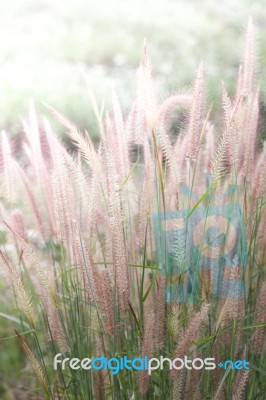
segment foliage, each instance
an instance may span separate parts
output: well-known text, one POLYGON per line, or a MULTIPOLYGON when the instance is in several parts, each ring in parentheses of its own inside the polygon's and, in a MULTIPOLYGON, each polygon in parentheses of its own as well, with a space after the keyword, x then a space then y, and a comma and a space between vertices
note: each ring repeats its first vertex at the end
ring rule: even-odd
MULTIPOLYGON (((1 210, 3 237, 1 248, 1 263, 6 272, 5 285, 13 288, 17 306, 7 318, 13 322, 19 344, 31 369, 35 388, 41 399, 145 399, 178 398, 250 399, 261 398, 266 391, 264 331, 265 325, 265 230, 266 152, 259 133, 259 91, 254 83, 255 65, 254 25, 249 21, 246 36, 243 66, 239 70, 235 96, 230 98, 224 87, 222 96, 221 126, 212 125, 213 110, 206 106, 204 64, 199 65, 192 90, 174 94, 160 103, 157 98, 146 44, 137 77, 137 96, 125 121, 116 92, 111 93, 112 109, 104 117, 93 96, 92 101, 100 137, 99 143, 95 144, 87 133, 83 133, 57 111, 51 110, 65 128, 76 150, 71 153, 66 150, 46 120, 40 125, 32 103, 28 120, 24 122, 23 156, 19 160, 6 133, 2 133, 1 152, 1 210), (173 252, 174 273, 166 275, 158 252, 165 250, 163 245, 156 248, 154 216, 187 211, 183 223, 188 224, 202 208, 222 207, 227 203, 241 206, 246 235, 247 249, 243 246, 233 259, 231 268, 224 268, 219 285, 228 280, 244 280, 247 295, 218 297, 213 290, 217 284, 210 273, 199 273, 200 265, 206 259, 199 254, 213 250, 210 240, 217 239, 221 258, 225 257, 233 239, 232 232, 226 229, 213 238, 205 215, 201 231, 195 237, 200 252, 188 256, 191 243, 187 242, 188 250, 182 251, 183 235, 177 236, 173 252), (190 356, 223 360, 247 359, 252 367, 249 373, 230 369, 179 371, 157 370, 149 377, 146 371, 122 371, 115 376, 109 371, 53 370, 52 359, 58 352, 80 359, 104 354, 108 357, 164 356, 169 358, 190 356), (168 286, 179 283, 192 296, 187 300, 166 301, 165 292, 168 286), (169 115, 186 110, 186 120, 177 135, 170 134, 169 115), (198 277, 199 288, 195 294, 189 287, 190 276, 198 277)), ((175 225, 170 231, 178 230, 182 221, 174 221, 175 225)))

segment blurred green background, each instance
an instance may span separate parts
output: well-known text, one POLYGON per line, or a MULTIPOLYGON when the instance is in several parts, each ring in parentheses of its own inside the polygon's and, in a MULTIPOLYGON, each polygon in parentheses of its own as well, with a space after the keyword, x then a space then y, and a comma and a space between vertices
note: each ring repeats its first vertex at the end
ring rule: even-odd
POLYGON ((266 58, 266 0, 180 0, 111 0, 107 1, 101 0, 13 0, 8 2, 0 0, 0 127, 15 135, 21 131, 21 117, 26 115, 30 98, 32 97, 38 110, 43 113, 47 113, 42 101, 46 102, 66 115, 82 128, 87 127, 91 134, 95 136, 95 125, 84 77, 86 71, 91 88, 99 102, 108 105, 111 87, 115 87, 126 111, 134 98, 136 73, 142 53, 143 39, 147 38, 154 74, 158 87, 159 97, 164 97, 174 91, 188 87, 193 79, 196 66, 201 59, 205 61, 208 77, 208 95, 211 100, 219 98, 222 78, 230 91, 234 86, 237 73, 238 64, 241 59, 243 47, 243 36, 248 17, 252 16, 258 28, 258 58, 262 67, 258 74, 262 93, 262 98, 266 99, 266 75, 263 71, 266 58))

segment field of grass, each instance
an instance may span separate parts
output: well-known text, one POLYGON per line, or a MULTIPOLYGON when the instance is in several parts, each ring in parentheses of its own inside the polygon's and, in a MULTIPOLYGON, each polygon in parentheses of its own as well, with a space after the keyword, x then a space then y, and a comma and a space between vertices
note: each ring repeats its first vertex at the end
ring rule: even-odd
POLYGON ((5 15, 9 14, 1 28, 8 32, 12 16, 26 13, 15 29, 22 30, 20 58, 21 75, 11 68, 12 46, 5 50, 6 84, 14 84, 15 96, 26 98, 25 87, 36 90, 36 106, 31 101, 28 112, 17 131, 13 117, 24 111, 14 108, 1 134, 0 157, 0 399, 7 400, 199 400, 266 400, 266 350, 265 346, 266 308, 266 151, 263 116, 264 93, 263 56, 263 30, 258 30, 265 20, 263 3, 235 2, 230 6, 206 0, 204 10, 199 13, 196 2, 137 3, 128 11, 129 2, 114 1, 112 6, 81 1, 71 11, 60 3, 27 1, 15 9, 12 4, 5 4, 5 15), (107 368, 75 369, 59 361, 55 369, 54 360, 60 352, 59 358, 91 359, 102 356, 113 362, 107 368), (167 358, 162 369, 153 361, 154 370, 140 369, 140 359, 133 369, 117 367, 125 355, 129 359, 167 358), (31 40, 33 29, 43 32, 42 45, 31 40), (257 19, 257 27, 250 18, 246 24, 242 20, 251 7, 257 19), (148 45, 141 40, 142 53, 131 41, 147 35, 148 45), (90 91, 82 82, 82 69, 89 73, 90 91), (54 73, 47 81, 39 78, 44 71, 54 73), (204 368, 206 359, 212 359, 214 369, 204 368), (149 10, 149 17, 141 12, 146 4, 149 10), (173 51, 177 52, 184 63, 179 63, 173 51), (193 368, 183 367, 189 358, 193 368), (140 67, 134 72, 140 52, 140 67), (88 9, 91 24, 86 25, 88 9), (38 103, 40 99, 54 107, 38 103), (53 8, 54 17, 47 22, 53 8), (131 33, 126 46, 125 35, 131 33))

